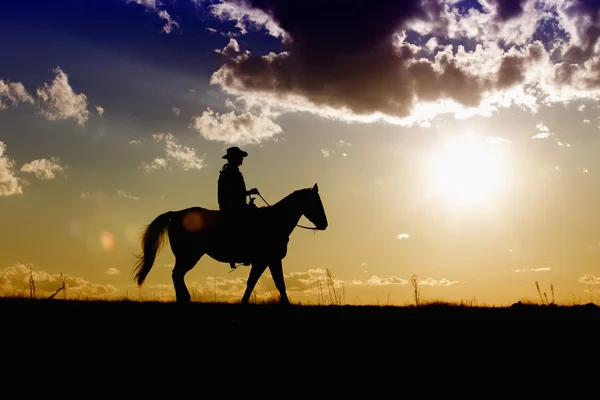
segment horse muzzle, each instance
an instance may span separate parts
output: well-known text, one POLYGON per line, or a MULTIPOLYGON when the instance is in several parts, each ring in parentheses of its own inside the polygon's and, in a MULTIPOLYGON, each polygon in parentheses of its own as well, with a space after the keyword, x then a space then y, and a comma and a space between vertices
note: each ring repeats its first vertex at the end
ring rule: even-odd
POLYGON ((324 230, 328 227, 328 223, 326 221, 324 224, 316 225, 316 229, 319 230, 324 230))

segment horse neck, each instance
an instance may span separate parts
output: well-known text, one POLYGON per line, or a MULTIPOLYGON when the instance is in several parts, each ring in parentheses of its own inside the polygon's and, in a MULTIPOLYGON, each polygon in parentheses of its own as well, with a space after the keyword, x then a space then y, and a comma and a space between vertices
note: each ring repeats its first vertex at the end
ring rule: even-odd
POLYGON ((283 226, 282 229, 288 237, 297 225, 302 215, 301 204, 295 191, 294 192, 272 206, 274 209, 279 221, 282 221, 283 226))

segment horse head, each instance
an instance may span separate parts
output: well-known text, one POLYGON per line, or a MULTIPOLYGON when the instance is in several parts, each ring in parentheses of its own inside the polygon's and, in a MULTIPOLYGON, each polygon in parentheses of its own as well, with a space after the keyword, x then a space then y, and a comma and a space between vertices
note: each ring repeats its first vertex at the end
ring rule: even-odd
POLYGON ((310 221, 315 225, 316 229, 321 230, 325 230, 328 225, 327 217, 325 213, 324 209, 319 193, 318 189, 318 185, 316 183, 313 187, 306 192, 308 192, 307 196, 308 200, 305 207, 303 211, 303 215, 310 221))

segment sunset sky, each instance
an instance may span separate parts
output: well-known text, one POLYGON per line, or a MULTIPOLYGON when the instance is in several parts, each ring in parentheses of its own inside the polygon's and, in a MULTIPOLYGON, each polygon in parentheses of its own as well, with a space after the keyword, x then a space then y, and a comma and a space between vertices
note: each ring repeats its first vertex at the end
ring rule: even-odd
MULTIPOLYGON (((326 270, 330 271, 348 304, 409 304, 414 300, 410 277, 419 276, 422 300, 467 301, 482 305, 507 305, 527 298, 540 301, 536 285, 559 304, 586 303, 600 296, 600 35, 600 3, 593 0, 352 0, 3 0, 0 5, 0 259, 0 295, 29 295, 29 277, 32 272, 38 297, 48 297, 60 287, 63 273, 69 298, 172 300, 173 253, 165 246, 141 290, 132 279, 141 229, 162 212, 196 206, 217 209, 217 178, 227 146, 238 146, 249 153, 241 168, 248 188, 257 187, 267 202, 274 203, 296 190, 318 184, 330 225, 325 231, 293 230, 283 268, 291 302, 314 303, 324 300, 326 270)), ((240 301, 250 267, 234 269, 205 256, 185 278, 194 301, 240 301)), ((267 271, 255 289, 259 300, 277 292, 267 271)))

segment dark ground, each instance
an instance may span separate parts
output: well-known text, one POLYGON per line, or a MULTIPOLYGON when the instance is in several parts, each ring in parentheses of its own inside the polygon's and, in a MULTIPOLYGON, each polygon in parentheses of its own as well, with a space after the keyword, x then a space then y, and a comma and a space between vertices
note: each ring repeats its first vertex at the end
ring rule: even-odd
POLYGON ((252 304, 247 306, 223 303, 201 303, 179 304, 172 302, 98 301, 84 301, 52 299, 0 298, 0 314, 4 323, 11 321, 25 323, 36 321, 40 323, 65 324, 91 322, 102 324, 109 323, 117 323, 122 326, 153 323, 159 321, 177 323, 227 324, 265 322, 318 322, 327 323, 345 321, 400 321, 423 320, 600 320, 600 307, 593 304, 570 306, 514 304, 508 307, 479 307, 446 305, 406 306, 357 306, 353 305, 339 306, 300 305, 284 306, 276 304, 252 304))

